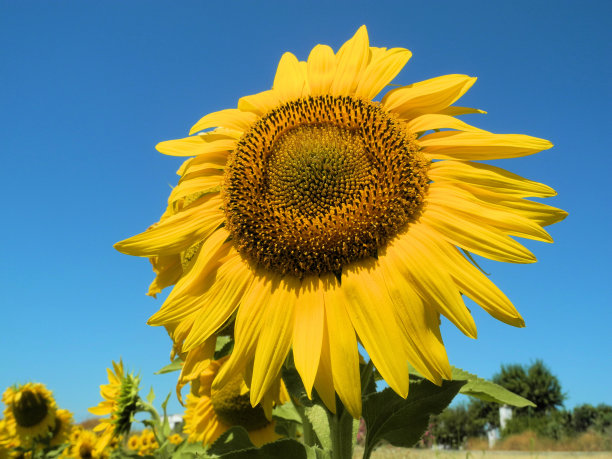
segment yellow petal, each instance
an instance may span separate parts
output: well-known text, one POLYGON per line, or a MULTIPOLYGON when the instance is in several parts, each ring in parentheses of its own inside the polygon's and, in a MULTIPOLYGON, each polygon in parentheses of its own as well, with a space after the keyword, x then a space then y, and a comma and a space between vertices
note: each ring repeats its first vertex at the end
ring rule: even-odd
POLYGON ((439 233, 449 242, 471 252, 493 260, 515 263, 532 263, 536 261, 535 256, 523 246, 498 230, 485 224, 473 222, 469 219, 429 206, 422 216, 420 221, 439 233))
MULTIPOLYGON (((403 258, 406 269, 405 274, 411 277, 416 290, 429 306, 434 308, 446 317, 465 334, 472 338, 476 338, 477 334, 474 321, 452 280, 444 268, 446 264, 446 260, 430 250, 427 243, 427 239, 423 238, 411 227, 408 232, 396 241, 395 246, 403 258)), ((416 229, 419 225, 413 225, 416 229)))
POLYGON ((327 94, 333 81, 336 70, 336 58, 331 48, 326 45, 317 45, 312 50, 308 58, 307 65, 307 73, 311 94, 314 96, 327 94))
POLYGON ((293 330, 293 353, 295 366, 301 377, 308 395, 310 397, 319 366, 324 325, 324 316, 325 312, 323 294, 319 287, 319 278, 314 276, 303 280, 298 299, 295 306, 295 314, 293 330))
POLYGON ((453 74, 438 77, 389 91, 382 99, 382 103, 386 109, 398 114, 402 118, 407 119, 411 119, 423 114, 432 113, 436 113, 447 108, 462 96, 475 82, 476 78, 470 77, 466 75, 453 74))
POLYGON ((234 331, 235 344, 230 357, 221 368, 213 383, 213 389, 217 389, 228 383, 235 375, 243 372, 247 364, 252 358, 255 352, 257 343, 264 321, 264 311, 271 298, 273 289, 277 288, 280 283, 280 276, 265 273, 257 275, 253 280, 241 303, 236 316, 234 331))
POLYGON ((189 137, 161 142, 156 145, 156 149, 163 154, 175 156, 194 156, 206 154, 212 154, 234 150, 236 144, 236 140, 225 136, 221 137, 216 134, 203 134, 189 137))
POLYGON ((150 260, 156 273, 156 277, 149 287, 147 295, 155 297, 159 293, 165 288, 176 283, 179 279, 183 271, 181 263, 180 256, 176 255, 169 255, 171 256, 157 257, 152 257, 150 260))
POLYGON ((395 306, 394 310, 405 337, 404 345, 406 349, 409 361, 420 373, 431 381, 439 385, 442 383, 442 379, 451 379, 450 365, 439 329, 440 324, 439 315, 436 309, 424 303, 421 297, 416 293, 405 275, 405 267, 403 263, 403 256, 399 255, 396 249, 392 245, 387 248, 385 255, 379 258, 388 294, 395 306))
POLYGON ((304 84, 304 76, 298 60, 290 51, 283 54, 278 65, 277 71, 274 79, 273 88, 278 94, 280 100, 287 101, 301 97, 304 84))
POLYGON ((300 280, 292 276, 285 276, 277 289, 273 291, 263 319, 263 327, 258 340, 252 376, 250 398, 253 406, 260 402, 263 396, 278 377, 283 364, 291 347, 294 321, 294 309, 298 291, 300 287, 300 280))
POLYGON ((520 327, 524 327, 524 321, 518 312, 504 293, 480 271, 473 265, 454 247, 442 240, 437 240, 436 247, 441 251, 443 251, 450 261, 448 268, 457 285, 461 291, 472 299, 484 309, 492 316, 510 325, 520 327))
POLYGON ((173 189, 168 198, 168 202, 172 203, 184 197, 198 193, 218 191, 223 181, 223 177, 222 172, 214 169, 209 169, 210 172, 215 171, 216 173, 200 177, 195 177, 181 182, 175 187, 173 189))
POLYGON ((340 293, 340 285, 333 275, 327 275, 321 278, 323 283, 327 324, 330 347, 330 357, 332 369, 332 375, 335 389, 347 410, 354 418, 359 419, 361 412, 361 392, 357 341, 353 327, 348 325, 350 321, 343 299, 340 293))
POLYGON ((199 131, 213 127, 224 127, 240 131, 247 131, 258 118, 253 112, 243 111, 236 109, 226 109, 220 111, 214 112, 206 115, 199 120, 190 130, 190 135, 191 135, 199 131))
POLYGON ((321 350, 318 369, 314 385, 318 394, 326 406, 332 413, 336 413, 336 395, 333 378, 331 363, 329 336, 327 325, 327 320, 324 316, 324 323, 321 350))
POLYGON ((461 131, 476 132, 488 132, 481 129, 471 126, 466 123, 451 116, 438 114, 426 114, 413 119, 406 123, 406 127, 413 133, 437 129, 453 129, 461 131))
POLYGON ((474 108, 466 107, 454 106, 450 106, 446 108, 438 111, 435 113, 451 116, 457 116, 467 114, 486 114, 487 112, 483 110, 474 108))
POLYGON ((186 349, 191 345, 190 336, 194 335, 194 342, 206 339, 219 329, 231 316, 237 308, 244 292, 248 289, 253 277, 247 265, 235 251, 234 254, 225 258, 217 271, 214 284, 204 295, 201 302, 202 306, 195 320, 189 337, 185 342, 186 349))
POLYGON ((500 168, 481 163, 452 161, 439 161, 431 164, 427 173, 432 180, 444 182, 449 181, 461 186, 465 183, 491 191, 508 195, 522 197, 549 197, 558 194, 547 185, 529 180, 500 168))
POLYGON ((361 342, 374 364, 385 380, 394 391, 404 398, 408 395, 408 377, 407 356, 403 351, 402 332, 395 322, 388 319, 394 316, 393 306, 384 289, 384 279, 380 276, 379 267, 376 261, 372 259, 366 259, 361 261, 343 274, 341 291, 344 297, 346 310, 361 342))
POLYGON ((239 99, 238 104, 238 109, 244 111, 250 111, 260 116, 272 109, 279 103, 279 93, 274 90, 268 90, 253 95, 245 96, 239 99))
POLYGON ((332 95, 336 96, 345 95, 352 95, 357 87, 361 74, 365 70, 370 58, 369 41, 366 27, 363 25, 358 30, 355 35, 342 46, 337 55, 337 66, 333 81, 330 90, 332 95))
POLYGON ((446 211, 451 214, 460 214, 468 218, 473 222, 482 222, 501 231, 506 234, 547 242, 554 242, 549 234, 538 224, 518 214, 479 200, 468 192, 456 187, 445 184, 439 184, 434 182, 428 191, 428 203, 446 211))
POLYGON ((510 209, 515 212, 533 221, 542 226, 550 225, 561 221, 569 214, 561 209, 540 203, 514 197, 488 190, 481 187, 473 186, 461 183, 460 186, 478 198, 489 203, 506 209, 510 209))
POLYGON ((117 243, 113 246, 120 252, 131 255, 142 256, 169 255, 179 253, 199 241, 208 237, 225 219, 224 215, 220 208, 223 202, 217 195, 205 195, 197 201, 197 204, 173 215, 153 226, 144 232, 117 243))
POLYGON ((392 81, 406 64, 413 54, 409 50, 401 48, 394 48, 378 54, 373 58, 361 76, 355 93, 355 97, 371 100, 388 84, 392 81))
POLYGON ((433 133, 419 139, 419 143, 425 156, 430 159, 482 160, 512 158, 530 155, 554 146, 547 140, 520 134, 500 134, 473 132, 444 131, 433 133))

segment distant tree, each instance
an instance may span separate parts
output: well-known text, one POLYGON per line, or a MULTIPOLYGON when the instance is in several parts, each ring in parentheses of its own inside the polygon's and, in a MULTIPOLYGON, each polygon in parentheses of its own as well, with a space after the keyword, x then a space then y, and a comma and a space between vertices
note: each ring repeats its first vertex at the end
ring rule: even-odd
POLYGON ((468 437, 475 437, 484 434, 484 429, 485 421, 477 417, 473 411, 472 405, 462 403, 448 408, 438 415, 431 418, 431 432, 436 444, 449 446, 455 448, 462 446, 468 437))
POLYGON ((537 360, 528 367, 518 364, 502 365, 500 373, 493 376, 492 380, 509 390, 533 402, 537 406, 514 410, 514 415, 526 415, 537 416, 546 414, 554 411, 561 407, 566 396, 562 391, 560 383, 558 379, 541 360, 537 360))
POLYGON ((571 414, 571 428, 576 433, 584 432, 591 429, 601 433, 604 433, 612 428, 612 406, 604 404, 600 404, 596 407, 589 404, 583 404, 575 407, 571 414))

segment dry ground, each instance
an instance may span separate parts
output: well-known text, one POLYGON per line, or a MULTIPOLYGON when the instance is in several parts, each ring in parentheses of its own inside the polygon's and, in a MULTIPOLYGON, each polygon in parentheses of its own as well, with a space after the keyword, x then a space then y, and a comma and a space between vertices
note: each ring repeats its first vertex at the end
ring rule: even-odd
MULTIPOLYGON (((502 451, 486 451, 482 450, 462 451, 447 451, 416 449, 398 448, 385 446, 378 449, 372 454, 372 459, 577 459, 581 458, 596 459, 612 459, 612 452, 536 452, 502 451)), ((361 459, 363 454, 363 449, 357 446, 354 456, 355 459, 361 459)))

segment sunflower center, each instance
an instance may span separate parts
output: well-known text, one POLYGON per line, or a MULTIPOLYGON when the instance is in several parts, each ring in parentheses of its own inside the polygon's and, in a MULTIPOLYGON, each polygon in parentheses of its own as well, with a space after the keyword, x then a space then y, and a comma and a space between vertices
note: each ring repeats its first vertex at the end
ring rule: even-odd
POLYGON ((46 398, 42 395, 36 392, 25 389, 18 394, 12 408, 15 419, 18 425, 22 427, 32 427, 38 425, 47 416, 49 408, 46 398))
POLYGON ((249 393, 240 394, 241 382, 241 378, 235 378, 235 380, 231 381, 222 388, 218 390, 213 390, 211 394, 211 402, 216 415, 225 423, 229 425, 238 425, 243 427, 248 431, 258 430, 267 426, 271 423, 265 416, 263 409, 260 405, 252 407, 250 401, 249 393))
POLYGON ((290 274, 301 278, 306 275, 333 272, 339 277, 343 267, 352 262, 368 257, 375 257, 387 242, 418 216, 427 187, 427 163, 420 153, 413 135, 375 103, 346 97, 319 96, 305 98, 283 104, 263 116, 240 140, 230 159, 224 185, 226 221, 237 248, 246 258, 259 265, 282 274, 290 274))

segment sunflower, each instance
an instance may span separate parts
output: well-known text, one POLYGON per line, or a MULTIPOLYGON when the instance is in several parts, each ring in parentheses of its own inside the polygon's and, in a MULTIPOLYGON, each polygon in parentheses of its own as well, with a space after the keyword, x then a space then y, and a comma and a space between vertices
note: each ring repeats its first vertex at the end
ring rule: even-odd
POLYGON ((65 452, 66 457, 77 459, 98 459, 107 458, 108 454, 101 445, 102 438, 99 438, 93 431, 85 430, 79 430, 79 434, 75 436, 70 445, 65 452))
POLYGON ((210 113, 198 121, 187 138, 162 142, 156 147, 164 154, 189 157, 178 170, 180 181, 170 194, 168 208, 159 221, 144 232, 114 245, 122 253, 150 258, 157 275, 148 292, 153 296, 166 287, 176 284, 159 311, 147 323, 167 326, 179 352, 192 359, 201 358, 215 332, 235 318, 235 347, 212 387, 222 387, 241 373, 249 381, 252 406, 260 402, 275 381, 290 349, 308 394, 314 387, 329 409, 335 411, 335 392, 352 415, 358 417, 361 411, 358 342, 362 344, 385 381, 404 398, 408 392, 408 362, 435 384, 452 377, 439 327, 442 314, 468 336, 476 339, 476 325, 461 296, 470 297, 492 316, 513 326, 524 327, 523 319, 505 295, 471 261, 471 254, 510 263, 534 263, 535 256, 511 236, 552 242, 544 227, 565 218, 566 212, 525 198, 555 196, 554 189, 490 165, 474 161, 520 157, 552 147, 549 141, 524 135, 491 133, 472 126, 454 116, 484 111, 452 105, 476 82, 476 78, 453 73, 390 90, 378 101, 374 100, 412 57, 407 49, 370 47, 365 25, 335 53, 326 45, 316 45, 304 63, 288 52, 281 56, 272 89, 241 98, 236 108, 210 113))
POLYGON ((182 443, 184 439, 180 434, 176 433, 173 433, 168 439, 168 440, 171 444, 178 445, 182 443))
MULTIPOLYGON (((217 390, 212 388, 213 381, 222 367, 228 360, 228 356, 218 360, 212 361, 202 373, 197 381, 192 382, 192 390, 187 396, 187 403, 184 418, 184 433, 188 435, 188 442, 201 442, 206 445, 211 444, 222 434, 233 426, 241 426, 246 429, 253 444, 260 446, 279 438, 275 431, 275 425, 271 418, 271 411, 267 416, 266 411, 262 405, 251 406, 250 401, 249 390, 241 376, 237 375, 221 388, 217 390)), ((276 393, 280 393, 279 386, 276 393)))
POLYGON ((103 419, 94 429, 95 433, 103 431, 99 444, 99 448, 104 449, 109 445, 112 439, 128 433, 137 407, 140 378, 130 373, 125 374, 122 361, 118 363, 113 361, 113 370, 107 369, 109 384, 100 386, 100 391, 101 395, 104 400, 95 407, 88 409, 92 414, 99 415, 109 415, 108 419, 103 419))
POLYGON ((140 442, 139 451, 139 455, 152 455, 159 446, 157 440, 153 431, 149 429, 145 429, 141 434, 139 438, 140 442))
POLYGON ((139 435, 134 434, 129 437, 127 444, 128 449, 135 451, 139 451, 141 443, 139 435))
POLYGON ((16 435, 20 438, 20 442, 24 445, 30 445, 32 441, 45 439, 53 429, 55 425, 57 407, 51 392, 41 383, 25 383, 27 384, 7 388, 3 395, 2 400, 6 406, 4 413, 6 421, 14 428, 16 435))
POLYGON ((54 427, 51 434, 50 443, 51 446, 57 446, 67 442, 70 438, 72 430, 73 416, 71 412, 67 410, 63 409, 58 409, 56 414, 56 418, 54 427))

